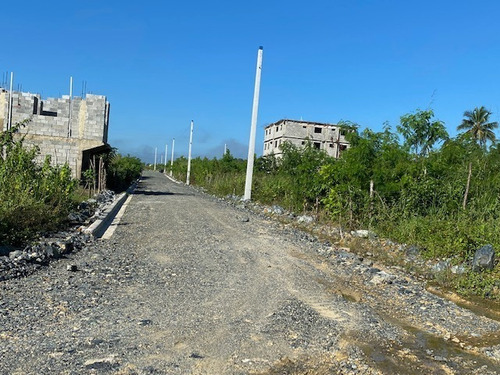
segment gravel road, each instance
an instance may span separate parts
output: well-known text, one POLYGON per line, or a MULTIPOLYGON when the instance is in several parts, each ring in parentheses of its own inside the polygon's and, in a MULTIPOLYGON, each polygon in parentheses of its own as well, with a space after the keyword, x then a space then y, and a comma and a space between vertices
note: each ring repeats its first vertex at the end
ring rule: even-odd
POLYGON ((422 283, 395 269, 387 269, 271 219, 198 192, 193 188, 178 184, 155 172, 146 172, 111 239, 96 241, 85 249, 53 262, 26 277, 0 282, 0 374, 388 374, 500 374, 500 323, 462 308, 427 291, 422 283))

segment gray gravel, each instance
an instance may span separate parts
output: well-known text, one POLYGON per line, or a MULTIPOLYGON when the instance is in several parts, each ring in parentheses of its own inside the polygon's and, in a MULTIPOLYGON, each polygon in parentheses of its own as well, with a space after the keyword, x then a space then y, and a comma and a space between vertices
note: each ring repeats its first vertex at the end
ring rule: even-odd
POLYGON ((387 269, 316 239, 309 235, 248 211, 243 206, 237 208, 185 186, 173 183, 158 173, 148 172, 138 187, 111 240, 97 241, 39 268, 29 276, 0 281, 0 374, 474 374, 497 374, 500 363, 500 323, 461 308, 426 291, 422 283, 397 270, 387 269))

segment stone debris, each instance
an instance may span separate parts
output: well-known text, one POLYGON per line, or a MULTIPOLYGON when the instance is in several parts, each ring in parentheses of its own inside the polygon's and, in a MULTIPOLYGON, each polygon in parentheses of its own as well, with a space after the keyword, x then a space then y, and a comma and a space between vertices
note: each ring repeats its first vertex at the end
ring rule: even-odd
POLYGON ((354 237, 363 238, 376 238, 377 236, 377 234, 375 232, 367 230, 361 230, 363 229, 359 230, 351 231, 351 235, 354 237))
POLYGON ((313 222, 314 222, 314 217, 306 215, 302 215, 297 217, 297 221, 298 223, 309 224, 313 222))
POLYGON ((2 246, 0 249, 0 281, 28 275, 37 269, 42 265, 46 265, 53 259, 58 259, 76 250, 81 250, 85 248, 94 240, 92 236, 81 231, 81 225, 89 225, 100 217, 102 210, 114 201, 115 194, 111 191, 104 191, 97 195, 96 199, 90 199, 79 204, 77 212, 68 214, 68 223, 72 226, 69 230, 60 232, 53 234, 46 234, 33 243, 28 245, 22 249, 16 249, 11 246, 2 246))
POLYGON ((490 270, 494 268, 495 258, 495 252, 492 245, 488 244, 478 249, 475 253, 472 263, 472 269, 477 272, 479 272, 488 269, 490 270))

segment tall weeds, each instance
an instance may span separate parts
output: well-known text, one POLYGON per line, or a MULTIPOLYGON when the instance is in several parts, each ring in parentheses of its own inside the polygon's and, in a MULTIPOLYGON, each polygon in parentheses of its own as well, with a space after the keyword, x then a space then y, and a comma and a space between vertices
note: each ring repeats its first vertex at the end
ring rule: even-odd
POLYGON ((52 167, 48 156, 42 165, 37 164, 35 159, 40 151, 35 147, 28 149, 23 144, 24 138, 16 134, 21 126, 26 124, 28 120, 0 133, 0 244, 18 245, 27 241, 40 231, 48 231, 57 229, 65 220, 73 205, 72 195, 77 185, 77 181, 71 178, 71 169, 66 165, 59 167, 52 167))

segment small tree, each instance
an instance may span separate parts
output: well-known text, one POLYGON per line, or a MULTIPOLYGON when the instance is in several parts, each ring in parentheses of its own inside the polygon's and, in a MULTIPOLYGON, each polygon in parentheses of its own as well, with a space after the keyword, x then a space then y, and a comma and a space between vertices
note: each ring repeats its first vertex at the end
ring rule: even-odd
POLYGON ((427 156, 435 144, 441 141, 448 139, 448 135, 443 122, 438 120, 432 121, 435 113, 431 109, 424 111, 417 109, 416 113, 412 114, 407 114, 400 117, 400 125, 397 126, 397 131, 405 138, 405 145, 417 155, 420 156, 427 156))

